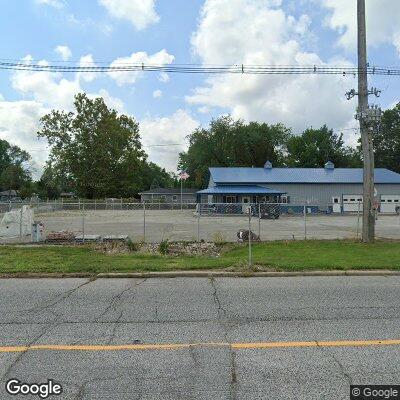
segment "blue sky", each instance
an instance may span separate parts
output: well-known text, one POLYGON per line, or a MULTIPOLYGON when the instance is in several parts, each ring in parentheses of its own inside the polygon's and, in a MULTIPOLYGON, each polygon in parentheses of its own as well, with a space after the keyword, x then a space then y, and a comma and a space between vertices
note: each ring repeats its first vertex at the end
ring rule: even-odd
MULTIPOLYGON (((193 63, 200 64, 321 64, 350 65, 355 63, 355 16, 356 0, 54 0, 1 0, 0 30, 2 41, 0 59, 22 59, 28 56, 35 60, 72 63, 129 62, 193 63)), ((225 113, 230 113, 236 118, 274 123, 283 122, 297 133, 309 126, 319 126, 326 123, 335 130, 342 130, 349 145, 357 142, 356 123, 353 119, 355 102, 347 102, 343 96, 346 91, 357 86, 354 77, 285 77, 177 75, 162 76, 158 73, 80 76, 76 74, 57 75, 23 72, 0 71, 0 136, 32 152, 39 174, 47 156, 46 143, 35 138, 39 117, 53 108, 71 109, 74 92, 83 90, 93 96, 102 95, 110 106, 135 117, 140 123, 142 138, 150 159, 171 170, 175 170, 178 151, 185 150, 185 136, 196 128, 225 113), (161 148, 154 145, 169 143, 182 145, 161 148)), ((400 3, 392 0, 367 0, 368 22, 369 60, 372 65, 395 66, 399 64, 400 28, 396 22, 400 11, 400 3)), ((386 108, 398 101, 399 81, 395 78, 380 77, 371 79, 370 84, 383 89, 382 98, 374 101, 386 108)))

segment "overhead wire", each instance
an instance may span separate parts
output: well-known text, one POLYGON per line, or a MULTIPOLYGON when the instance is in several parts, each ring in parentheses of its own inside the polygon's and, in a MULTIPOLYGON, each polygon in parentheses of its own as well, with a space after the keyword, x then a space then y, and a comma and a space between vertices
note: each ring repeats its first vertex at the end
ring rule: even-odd
POLYGON ((37 72, 73 72, 86 73, 125 72, 158 72, 173 73, 196 74, 221 74, 282 75, 310 75, 314 74, 325 75, 337 75, 348 76, 364 73, 371 75, 400 76, 400 69, 381 67, 369 66, 364 69, 360 69, 356 67, 342 66, 308 65, 247 65, 243 64, 227 65, 167 64, 124 63, 106 65, 90 64, 69 65, 61 64, 49 64, 41 62, 6 60, 2 59, 0 62, 0 70, 34 71, 37 72))

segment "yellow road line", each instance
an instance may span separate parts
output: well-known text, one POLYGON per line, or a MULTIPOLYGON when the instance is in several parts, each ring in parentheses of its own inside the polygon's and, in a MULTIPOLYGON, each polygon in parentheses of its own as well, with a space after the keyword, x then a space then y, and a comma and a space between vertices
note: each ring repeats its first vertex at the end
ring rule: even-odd
POLYGON ((201 347, 205 348, 210 347, 222 348, 227 347, 235 350, 258 349, 298 348, 319 347, 355 347, 378 346, 389 346, 400 345, 400 339, 386 339, 384 340, 351 340, 329 341, 310 341, 288 342, 265 342, 243 343, 210 342, 198 343, 182 343, 160 344, 136 344, 114 345, 42 345, 20 346, 4 346, 0 347, 0 353, 15 353, 29 351, 82 351, 91 352, 122 351, 136 351, 159 350, 177 350, 195 347, 201 347))
POLYGON ((42 351, 46 350, 61 351, 119 351, 168 350, 176 350, 185 349, 193 347, 228 347, 234 350, 265 349, 291 348, 302 347, 352 347, 379 346, 393 346, 400 345, 400 339, 386 339, 384 340, 348 340, 326 341, 319 341, 315 340, 307 342, 266 342, 244 343, 228 343, 222 342, 212 343, 181 343, 159 344, 133 344, 111 345, 60 345, 44 344, 28 346, 4 346, 0 347, 0 353, 19 353, 30 350, 42 351))

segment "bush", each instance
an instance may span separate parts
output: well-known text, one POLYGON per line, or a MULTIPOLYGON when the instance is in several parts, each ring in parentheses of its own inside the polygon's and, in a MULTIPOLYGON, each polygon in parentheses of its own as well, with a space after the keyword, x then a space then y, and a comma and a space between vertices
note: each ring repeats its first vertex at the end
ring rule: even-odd
POLYGON ((164 255, 168 254, 169 252, 169 244, 168 240, 164 240, 160 242, 159 247, 159 252, 164 255))

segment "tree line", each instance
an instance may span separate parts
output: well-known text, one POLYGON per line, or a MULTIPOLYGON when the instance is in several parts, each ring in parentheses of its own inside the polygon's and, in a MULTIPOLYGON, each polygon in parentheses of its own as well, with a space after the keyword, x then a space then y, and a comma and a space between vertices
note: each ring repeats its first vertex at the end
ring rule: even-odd
MULTIPOLYGON (((32 159, 29 153, 0 139, 0 190, 16 189, 22 197, 30 197, 34 192, 42 198, 57 198, 63 192, 72 192, 77 196, 91 199, 109 197, 136 197, 139 192, 154 187, 174 187, 180 185, 177 176, 149 161, 141 142, 138 122, 132 117, 118 113, 107 106, 102 98, 91 99, 84 92, 75 96, 73 112, 54 110, 41 118, 38 137, 47 139, 50 150, 50 155, 40 179, 34 183, 32 176, 32 159)), ((325 126, 307 129, 298 135, 282 124, 271 124, 236 120, 229 116, 224 116, 211 121, 208 127, 200 127, 188 135, 189 149, 179 155, 178 169, 187 171, 190 177, 184 186, 200 188, 208 184, 208 167, 262 167, 268 159, 275 167, 322 167, 329 159, 338 167, 362 167, 362 156, 360 146, 353 148, 344 144, 343 135, 325 126)), ((374 139, 377 166, 400 172, 400 103, 384 112, 381 127, 374 139)))

